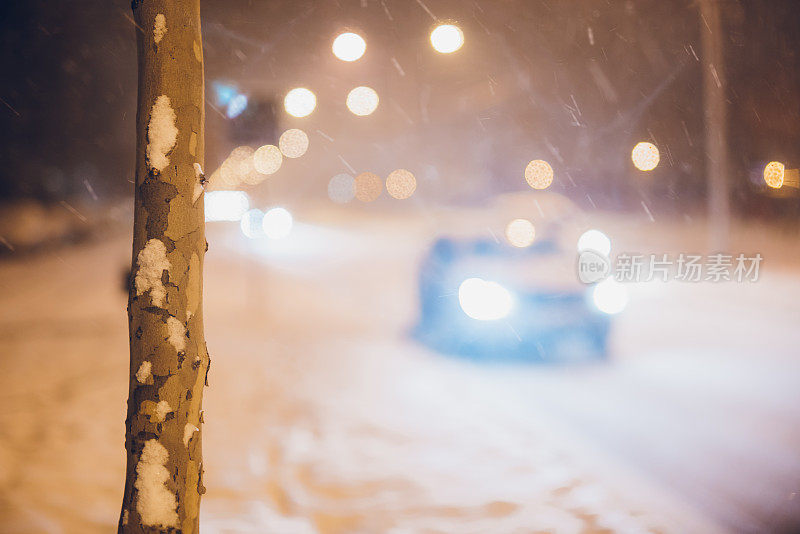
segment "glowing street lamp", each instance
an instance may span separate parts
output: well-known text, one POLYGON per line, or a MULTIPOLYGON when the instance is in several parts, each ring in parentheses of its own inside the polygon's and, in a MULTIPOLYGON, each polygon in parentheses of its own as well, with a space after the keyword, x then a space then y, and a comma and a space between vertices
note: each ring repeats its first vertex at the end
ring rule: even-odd
POLYGON ((309 139, 307 135, 303 130, 297 129, 288 129, 280 136, 278 145, 281 153, 288 158, 298 158, 305 154, 309 145, 309 139))
POLYGON ((316 106, 316 98, 313 92, 306 88, 300 87, 290 90, 286 95, 284 101, 284 106, 287 113, 295 117, 301 118, 310 115, 314 110, 316 106))
POLYGON ((332 46, 332 51, 335 56, 342 61, 351 62, 355 61, 362 57, 366 49, 366 42, 360 35, 350 32, 339 34, 334 40, 332 46))
POLYGON ((658 149, 654 144, 647 142, 640 142, 635 145, 630 156, 635 167, 642 171, 650 171, 656 168, 660 161, 660 154, 658 149))
POLYGON ((532 160, 526 167, 524 175, 526 180, 531 187, 535 189, 546 189, 552 184, 554 177, 554 173, 552 168, 549 163, 543 160, 532 160))
POLYGON ((782 187, 784 183, 785 173, 785 167, 783 163, 776 161, 772 161, 767 164, 764 169, 763 174, 764 179, 767 185, 772 188, 778 189, 782 187))
POLYGON ((445 54, 453 53, 462 47, 464 43, 464 35, 462 31, 458 26, 451 24, 440 24, 430 33, 430 40, 433 47, 436 51, 445 54))
POLYGON ((346 99, 346 104, 349 110, 354 114, 358 116, 366 116, 371 114, 377 109, 379 102, 379 98, 377 92, 372 88, 364 86, 360 86, 351 90, 346 99))
POLYGON ((371 202, 377 199, 381 194, 383 187, 383 182, 379 176, 370 172, 364 172, 355 177, 354 183, 355 191, 355 197, 362 202, 371 202))
POLYGON ((403 200, 411 197, 416 189, 416 180, 413 173, 405 169, 398 169, 391 172, 386 179, 386 189, 390 196, 399 200, 403 200))
POLYGON ((273 145, 265 145, 258 148, 253 155, 253 163, 256 171, 261 174, 268 175, 273 174, 279 170, 282 164, 282 155, 280 149, 273 145))

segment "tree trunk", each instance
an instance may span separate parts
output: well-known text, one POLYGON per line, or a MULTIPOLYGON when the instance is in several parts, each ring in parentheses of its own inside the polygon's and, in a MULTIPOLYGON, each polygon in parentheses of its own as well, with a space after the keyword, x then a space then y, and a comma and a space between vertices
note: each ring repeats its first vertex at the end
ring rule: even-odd
POLYGON ((204 85, 199 0, 134 0, 132 4, 138 43, 138 88, 135 202, 131 285, 129 295, 130 376, 126 431, 127 464, 125 493, 117 532, 132 533, 172 532, 197 533, 199 504, 203 491, 201 445, 202 395, 210 362, 204 339, 202 316, 202 268, 205 249, 202 171, 204 152, 204 85))

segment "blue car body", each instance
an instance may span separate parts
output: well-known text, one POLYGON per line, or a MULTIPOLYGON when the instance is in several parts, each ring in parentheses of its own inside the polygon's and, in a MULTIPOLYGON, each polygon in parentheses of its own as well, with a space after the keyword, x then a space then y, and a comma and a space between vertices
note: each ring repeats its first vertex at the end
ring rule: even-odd
POLYGON ((477 239, 459 240, 441 237, 434 244, 422 262, 419 278, 420 300, 420 317, 413 330, 413 338, 440 352, 480 360, 503 360, 560 363, 606 359, 610 318, 593 307, 587 296, 589 287, 574 291, 549 289, 545 287, 507 287, 515 296, 515 307, 505 318, 494 320, 476 320, 466 314, 459 303, 459 286, 465 278, 482 274, 474 272, 463 272, 460 266, 473 257, 487 258, 495 263, 512 262, 521 258, 529 262, 537 258, 560 253, 554 241, 542 240, 529 247, 521 249, 508 246, 493 239, 477 239))

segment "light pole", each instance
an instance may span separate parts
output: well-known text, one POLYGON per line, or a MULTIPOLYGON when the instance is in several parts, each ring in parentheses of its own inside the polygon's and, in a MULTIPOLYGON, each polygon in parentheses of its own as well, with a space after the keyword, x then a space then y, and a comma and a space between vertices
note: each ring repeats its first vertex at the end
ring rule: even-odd
POLYGON ((725 76, 723 34, 720 9, 720 0, 700 0, 703 83, 703 101, 706 132, 706 169, 708 192, 709 247, 713 250, 720 251, 727 247, 730 223, 729 165, 727 135, 726 89, 727 85, 725 76))

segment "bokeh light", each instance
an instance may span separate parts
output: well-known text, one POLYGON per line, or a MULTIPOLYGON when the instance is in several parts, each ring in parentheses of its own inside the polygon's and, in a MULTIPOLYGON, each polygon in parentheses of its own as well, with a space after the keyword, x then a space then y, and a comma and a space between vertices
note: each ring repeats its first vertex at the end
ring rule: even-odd
POLYGON ((234 118, 240 115, 247 107, 248 103, 248 99, 246 95, 242 94, 238 94, 231 98, 227 106, 226 114, 228 118, 234 118))
POLYGON ((588 250, 594 251, 602 254, 608 256, 611 250, 611 240, 602 232, 595 229, 590 229, 582 234, 578 240, 577 245, 578 252, 582 252, 588 250))
POLYGON ((293 219, 291 213, 284 208, 280 207, 270 208, 264 215, 262 222, 262 228, 265 234, 268 238, 276 240, 284 238, 290 234, 293 226, 293 219))
POLYGON ((289 158, 298 158, 305 154, 309 145, 309 139, 307 135, 303 130, 297 129, 288 129, 279 137, 279 144, 280 152, 285 156, 289 158))
POLYGON ((396 199, 401 200, 406 199, 412 196, 416 189, 416 180, 413 174, 409 171, 405 169, 398 169, 393 171, 387 176, 386 183, 386 189, 389 195, 396 199))
POLYGON ((212 82, 212 89, 215 95, 216 104, 219 106, 227 106, 233 98, 239 94, 236 86, 218 81, 212 82))
POLYGON ((220 166, 218 173, 220 184, 221 182, 222 187, 234 188, 238 185, 240 181, 237 174, 238 170, 234 160, 230 156, 224 160, 220 166))
POLYGON ((534 160, 529 162, 525 170, 525 179, 530 186, 535 189, 545 189, 552 184, 554 177, 554 173, 552 168, 549 163, 543 160, 534 160))
POLYGON ((634 147, 631 154, 631 158, 636 168, 642 171, 650 171, 656 168, 660 161, 660 154, 658 149, 654 144, 647 142, 639 142, 634 147))
POLYGON ((262 226, 263 222, 264 214, 260 209, 251 209, 242 215, 240 223, 240 227, 243 234, 250 239, 254 239, 263 235, 263 230, 262 226))
POLYGON ((377 108, 379 103, 379 98, 376 91, 369 87, 364 86, 360 86, 351 90, 348 95, 346 100, 346 104, 349 110, 356 115, 361 116, 371 115, 377 108))
POLYGON ((249 197, 244 191, 211 191, 205 193, 204 203, 205 217, 205 221, 238 221, 249 208, 249 197))
POLYGON ((286 95, 284 101, 284 106, 287 113, 295 117, 301 118, 310 115, 314 110, 316 106, 316 98, 313 92, 308 89, 300 87, 290 90, 286 95))
POLYGON ((222 163, 217 173, 214 173, 218 179, 218 184, 225 188, 233 189, 238 187, 243 183, 253 185, 261 181, 262 177, 256 172, 253 161, 254 149, 248 146, 239 146, 232 151, 229 155, 222 163))
POLYGON ((592 298, 595 305, 599 310, 607 314, 615 314, 619 313, 625 309, 628 303, 629 298, 627 288, 613 278, 607 278, 596 285, 592 292, 592 298))
POLYGON ((535 227, 528 219, 514 219, 507 225, 505 233, 507 239, 511 245, 520 248, 528 247, 532 244, 535 238, 535 227))
POLYGON ((496 282, 488 281, 478 278, 470 278, 463 281, 460 285, 458 291, 459 304, 466 315, 477 320, 496 320, 507 316, 513 308, 514 300, 509 291, 496 282))
POLYGON ((350 32, 339 34, 334 40, 332 46, 332 52, 337 58, 343 61, 350 62, 355 61, 362 57, 366 49, 366 42, 360 35, 350 32))
POLYGON ((769 187, 778 189, 783 186, 785 177, 785 167, 783 163, 776 161, 771 161, 765 167, 763 173, 764 180, 769 187))
POLYGON ((355 197, 362 202, 371 202, 375 200, 380 196, 382 189, 382 179, 377 175, 370 172, 365 172, 358 175, 355 179, 355 197))
POLYGON ((345 204, 351 201, 355 196, 355 180, 351 175, 344 173, 338 174, 331 178, 328 185, 328 197, 334 202, 340 204, 345 204))
POLYGON ((436 27, 430 34, 430 40, 433 47, 436 51, 445 54, 454 52, 461 48, 464 43, 464 36, 462 31, 458 26, 451 24, 443 24, 436 27))
POLYGON ((273 174, 278 171, 282 163, 282 155, 280 149, 273 145, 264 145, 255 151, 253 158, 255 168, 259 173, 267 175, 273 174))
POLYGON ((254 157, 255 151, 252 147, 246 146, 240 146, 233 150, 227 160, 230 166, 231 172, 238 184, 243 183, 250 185, 255 185, 263 181, 264 176, 256 171, 254 157))

